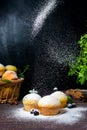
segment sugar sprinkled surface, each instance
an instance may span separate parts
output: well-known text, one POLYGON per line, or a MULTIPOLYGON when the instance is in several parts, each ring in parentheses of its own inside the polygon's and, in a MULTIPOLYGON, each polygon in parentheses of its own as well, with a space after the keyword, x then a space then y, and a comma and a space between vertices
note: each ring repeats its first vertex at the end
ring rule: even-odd
POLYGON ((45 116, 41 115, 35 116, 24 110, 22 106, 21 108, 16 109, 13 113, 14 117, 18 120, 22 120, 21 119, 25 121, 31 121, 29 120, 36 122, 44 122, 42 123, 47 122, 49 123, 50 122, 57 124, 63 124, 61 123, 66 124, 67 124, 71 125, 78 122, 78 121, 83 119, 84 117, 84 113, 83 112, 87 111, 87 107, 78 107, 70 109, 69 108, 65 108, 61 110, 60 114, 52 116, 45 116))

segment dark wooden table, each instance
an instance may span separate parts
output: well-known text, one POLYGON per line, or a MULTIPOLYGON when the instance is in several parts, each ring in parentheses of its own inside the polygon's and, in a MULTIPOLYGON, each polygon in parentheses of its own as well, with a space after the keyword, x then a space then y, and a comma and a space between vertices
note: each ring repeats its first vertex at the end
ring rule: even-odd
MULTIPOLYGON (((84 111, 84 117, 77 122, 71 125, 72 124, 62 124, 64 123, 60 124, 62 123, 58 124, 53 122, 54 123, 50 122, 42 121, 40 123, 40 119, 39 121, 37 117, 35 122, 35 119, 34 122, 32 118, 32 120, 26 120, 25 118, 25 120, 19 117, 17 119, 17 115, 15 118, 14 114, 16 114, 17 109, 21 109, 23 106, 23 105, 20 101, 18 105, 2 104, 0 104, 0 130, 87 130, 87 111, 84 111)), ((83 107, 85 108, 87 107, 87 103, 82 102, 78 102, 78 105, 83 107)))

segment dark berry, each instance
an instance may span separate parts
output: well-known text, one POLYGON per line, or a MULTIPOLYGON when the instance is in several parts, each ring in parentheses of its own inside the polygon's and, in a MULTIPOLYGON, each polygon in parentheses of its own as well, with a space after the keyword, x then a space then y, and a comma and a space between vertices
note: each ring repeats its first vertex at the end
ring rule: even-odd
POLYGON ((39 111, 37 110, 35 110, 34 113, 35 116, 39 115, 39 111))
POLYGON ((68 103, 70 104, 67 104, 68 109, 69 108, 72 108, 72 104, 68 103))
POLYGON ((68 108, 72 108, 76 107, 76 103, 68 103, 67 106, 68 108))
POLYGON ((76 103, 72 103, 72 107, 76 107, 76 103))
POLYGON ((34 114, 34 109, 31 109, 30 112, 30 114, 34 114))

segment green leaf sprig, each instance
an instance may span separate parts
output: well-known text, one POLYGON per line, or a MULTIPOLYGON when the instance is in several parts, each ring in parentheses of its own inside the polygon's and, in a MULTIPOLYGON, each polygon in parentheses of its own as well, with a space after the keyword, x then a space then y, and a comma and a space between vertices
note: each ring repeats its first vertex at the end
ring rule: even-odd
POLYGON ((73 103, 73 101, 71 97, 72 96, 67 96, 68 100, 68 103, 73 103))
POLYGON ((26 66, 22 72, 19 68, 18 71, 18 77, 24 78, 24 74, 28 69, 29 71, 29 65, 26 65, 26 66))
POLYGON ((82 84, 80 85, 84 85, 87 81, 87 34, 83 34, 85 35, 81 36, 80 41, 79 39, 78 43, 80 47, 80 52, 77 58, 76 57, 76 61, 72 64, 69 64, 69 69, 68 76, 72 76, 75 75, 76 77, 76 82, 82 84))
POLYGON ((7 79, 2 79, 2 81, 8 83, 12 83, 12 81, 7 79))

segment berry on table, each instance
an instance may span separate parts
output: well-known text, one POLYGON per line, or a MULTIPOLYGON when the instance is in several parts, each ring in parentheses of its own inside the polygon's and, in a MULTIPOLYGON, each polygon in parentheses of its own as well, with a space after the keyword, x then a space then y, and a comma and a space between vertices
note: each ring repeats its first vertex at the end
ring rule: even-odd
POLYGON ((33 114, 35 116, 39 115, 39 111, 36 109, 31 109, 30 112, 30 114, 33 114))
POLYGON ((68 104, 67 105, 68 108, 72 108, 72 104, 70 103, 68 104))
POLYGON ((39 111, 37 110, 35 110, 34 113, 35 116, 39 115, 39 111))
POLYGON ((31 109, 30 112, 30 114, 34 114, 34 109, 31 109))
POLYGON ((76 107, 76 103, 72 103, 72 106, 75 107, 76 107))
POLYGON ((76 107, 76 103, 68 103, 67 106, 69 108, 75 108, 76 107))

